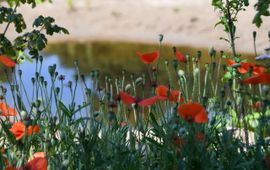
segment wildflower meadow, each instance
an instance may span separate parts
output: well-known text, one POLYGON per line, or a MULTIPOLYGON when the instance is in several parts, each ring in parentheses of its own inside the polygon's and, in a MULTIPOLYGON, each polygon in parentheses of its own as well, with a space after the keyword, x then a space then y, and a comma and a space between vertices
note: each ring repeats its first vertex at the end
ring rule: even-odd
MULTIPOLYGON (((265 44, 265 54, 256 54, 256 31, 251 36, 255 42, 246 42, 254 44, 254 56, 257 62, 253 63, 237 52, 235 42, 237 38, 237 21, 239 12, 245 13, 245 8, 249 7, 249 0, 212 0, 213 9, 221 15, 216 26, 223 27, 227 37, 221 37, 231 49, 230 53, 217 50, 213 47, 209 49, 209 56, 205 56, 199 51, 193 56, 184 54, 177 48, 172 46, 171 54, 165 54, 162 49, 166 34, 157 35, 158 48, 151 51, 138 51, 132 56, 126 56, 136 58, 145 68, 146 72, 129 74, 124 69, 120 75, 108 76, 101 76, 102 70, 94 70, 87 74, 91 77, 90 85, 85 79, 86 74, 81 74, 78 61, 74 61, 76 75, 72 81, 67 81, 64 75, 58 73, 58 65, 54 64, 46 68, 42 66, 46 58, 41 54, 47 44, 47 36, 53 36, 57 34, 69 34, 68 29, 57 25, 52 17, 40 16, 33 21, 32 28, 26 30, 23 14, 16 12, 22 4, 34 7, 44 1, 26 0, 7 0, 0 8, 0 23, 5 29, 0 31, 0 56, 1 68, 0 99, 0 119, 1 123, 0 134, 0 169, 7 170, 67 170, 118 169, 191 170, 210 169, 229 170, 233 169, 246 170, 270 170, 270 74, 269 69, 270 63, 269 44, 265 44), (21 67, 23 61, 32 63, 34 77, 23 78, 24 71, 21 67), (14 40, 8 39, 6 34, 13 25, 18 35, 14 40), (78 102, 77 98, 78 88, 82 91, 83 102, 78 102), (64 100, 64 89, 67 89, 70 103, 64 100), (41 70, 46 70, 51 77, 45 80, 41 70), (209 62, 205 64, 200 63, 203 57, 209 57, 209 62), (166 74, 166 80, 160 78, 161 71, 166 74), (24 85, 25 80, 31 82, 31 87, 24 85), (172 56, 164 61, 163 56, 172 56), (10 100, 6 99, 8 94, 12 96, 10 100)), ((255 6, 256 14, 253 21, 258 28, 263 24, 263 18, 269 16, 269 0, 258 0, 255 6)), ((270 40, 270 29, 269 34, 264 36, 270 40)))

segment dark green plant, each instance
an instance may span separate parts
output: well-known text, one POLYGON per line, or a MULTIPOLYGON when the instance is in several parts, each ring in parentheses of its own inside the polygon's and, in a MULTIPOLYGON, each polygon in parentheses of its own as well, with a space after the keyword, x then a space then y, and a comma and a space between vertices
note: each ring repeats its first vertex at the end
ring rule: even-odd
POLYGON ((22 4, 27 4, 32 5, 33 9, 36 5, 36 1, 32 0, 11 0, 7 1, 10 6, 8 7, 0 6, 0 25, 6 25, 4 31, 0 35, 0 55, 5 55, 11 57, 17 56, 20 51, 24 51, 25 49, 29 49, 32 57, 38 57, 38 52, 44 49, 47 43, 46 35, 52 35, 55 33, 61 33, 68 34, 68 31, 64 28, 59 26, 54 23, 55 21, 53 18, 40 16, 34 21, 32 27, 32 31, 23 33, 27 27, 22 14, 17 12, 17 8, 22 4), (13 42, 6 37, 6 34, 11 24, 13 24, 18 35, 13 42))

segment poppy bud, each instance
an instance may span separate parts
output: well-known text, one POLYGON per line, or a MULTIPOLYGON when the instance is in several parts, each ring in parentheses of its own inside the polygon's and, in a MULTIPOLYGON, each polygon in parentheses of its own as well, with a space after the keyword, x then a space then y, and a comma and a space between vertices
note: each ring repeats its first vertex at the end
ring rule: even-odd
POLYGON ((92 71, 91 70, 90 75, 93 80, 95 78, 95 74, 94 71, 92 71))
POLYGON ((18 74, 21 78, 22 74, 22 70, 20 68, 18 71, 18 74))
POLYGON ((197 51, 197 57, 199 60, 202 56, 202 52, 201 51, 197 51))
POLYGON ((24 121, 25 119, 27 116, 27 115, 26 111, 22 110, 20 113, 21 116, 24 121))
POLYGON ((95 111, 94 114, 94 118, 98 117, 101 113, 100 111, 95 111))
POLYGON ((42 76, 39 77, 41 83, 43 84, 44 82, 44 77, 42 76))
POLYGON ((174 54, 175 54, 177 50, 176 47, 173 47, 173 50, 174 54))
POLYGON ((91 96, 92 91, 90 91, 92 90, 88 88, 87 87, 85 91, 87 92, 85 92, 87 96, 91 96))
POLYGON ((83 82, 84 80, 85 82, 85 76, 86 75, 82 74, 80 76, 83 82))
POLYGON ((56 94, 59 95, 60 89, 61 88, 57 87, 55 89, 56 94))
POLYGON ((78 77, 79 78, 77 74, 75 76, 75 81, 78 81, 78 77))
POLYGON ((1 101, 5 99, 6 98, 2 95, 0 95, 0 99, 1 101))
POLYGON ((132 90, 132 88, 131 84, 127 84, 125 87, 125 91, 128 92, 131 88, 132 90))
POLYGON ((51 77, 54 75, 54 67, 53 66, 49 66, 48 69, 48 71, 51 77))
POLYGON ((187 130, 186 129, 182 127, 182 128, 179 129, 179 133, 180 137, 183 137, 187 135, 187 130))
POLYGON ((157 86, 157 82, 153 80, 152 82, 151 80, 151 87, 156 88, 157 86))
POLYGON ((211 47, 209 51, 209 56, 211 57, 215 57, 216 55, 216 49, 215 51, 214 47, 211 47))
POLYGON ((35 82, 35 78, 33 77, 31 79, 33 85, 35 82))
POLYGON ((157 70, 155 66, 152 66, 151 70, 153 71, 151 72, 156 72, 157 70))
POLYGON ((65 76, 64 75, 60 75, 58 79, 61 81, 65 80, 65 76))
POLYGON ((159 42, 161 43, 163 41, 164 35, 163 34, 159 34, 159 42))
POLYGON ((224 55, 224 51, 222 49, 220 52, 220 57, 225 58, 227 56, 224 55))
POLYGON ((178 66, 178 62, 175 58, 173 61, 173 66, 176 70, 178 66))
POLYGON ((68 83, 68 87, 71 88, 72 88, 72 81, 69 81, 68 83))
POLYGON ((226 103, 227 106, 231 106, 232 104, 233 103, 229 100, 227 100, 226 103))
POLYGON ((135 81, 135 84, 138 85, 142 84, 143 82, 143 78, 142 77, 138 77, 135 81))
POLYGON ((39 108, 40 106, 42 101, 39 99, 36 101, 36 107, 39 108))
POLYGON ((180 69, 179 71, 178 69, 178 75, 179 77, 183 77, 185 74, 185 72, 184 71, 180 69))
POLYGON ((55 79, 57 77, 59 73, 57 72, 55 72, 55 79))
POLYGON ((37 78, 38 80, 39 74, 37 71, 35 74, 36 80, 37 78))
POLYGON ((39 60, 42 64, 43 60, 43 56, 40 56, 39 59, 39 60))
POLYGON ((257 32, 255 31, 253 31, 253 38, 255 41, 257 34, 257 32))

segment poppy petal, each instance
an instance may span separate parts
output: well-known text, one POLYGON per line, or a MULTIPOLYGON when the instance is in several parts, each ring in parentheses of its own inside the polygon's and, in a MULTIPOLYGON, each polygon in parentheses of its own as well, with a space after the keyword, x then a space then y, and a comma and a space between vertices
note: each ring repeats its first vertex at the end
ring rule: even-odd
POLYGON ((178 112, 179 114, 184 120, 189 121, 195 122, 198 123, 204 123, 208 122, 208 117, 204 107, 198 103, 187 103, 189 104, 184 104, 179 106, 178 108, 178 112))
POLYGON ((15 67, 16 65, 16 63, 10 59, 5 56, 0 56, 0 62, 2 62, 5 66, 10 67, 15 67))
POLYGON ((44 158, 39 157, 35 158, 30 161, 24 166, 26 168, 24 169, 31 170, 47 170, 47 160, 44 158))
POLYGON ((150 64, 155 61, 158 57, 158 55, 159 55, 157 51, 153 51, 155 52, 143 54, 140 52, 136 52, 137 56, 139 56, 142 61, 146 64, 150 64))
POLYGON ((12 132, 16 139, 16 140, 20 140, 24 135, 25 130, 25 126, 23 122, 18 122, 14 123, 10 129, 9 128, 10 132, 12 132))
POLYGON ((252 77, 246 79, 242 81, 244 84, 270 84, 270 73, 261 73, 263 74, 259 74, 252 77))
POLYGON ((168 95, 168 88, 167 87, 163 85, 159 85, 156 89, 156 95, 158 96, 167 97, 168 95))
POLYGON ((135 97, 132 96, 127 93, 123 92, 120 92, 119 95, 123 103, 127 105, 131 105, 131 104, 135 103, 136 100, 135 97))
POLYGON ((138 103, 139 105, 143 107, 148 106, 150 106, 156 103, 157 101, 162 100, 166 100, 167 98, 166 97, 158 96, 154 96, 143 100, 138 103))
POLYGON ((199 123, 207 123, 208 121, 208 116, 205 110, 206 109, 203 109, 198 113, 197 114, 194 118, 194 122, 199 123))
POLYGON ((0 115, 3 116, 16 116, 17 114, 16 110, 12 108, 8 105, 2 102, 0 102, 0 109, 2 112, 0 115))
POLYGON ((186 59, 184 55, 182 54, 177 50, 176 49, 175 55, 177 59, 181 62, 185 63, 186 61, 186 59))
POLYGON ((230 59, 228 59, 227 62, 228 65, 231 66, 236 63, 236 62, 230 59))

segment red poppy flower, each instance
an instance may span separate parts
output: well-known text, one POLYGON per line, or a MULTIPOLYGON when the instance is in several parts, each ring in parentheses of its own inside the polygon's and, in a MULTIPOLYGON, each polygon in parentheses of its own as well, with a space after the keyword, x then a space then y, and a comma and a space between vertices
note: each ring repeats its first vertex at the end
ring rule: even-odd
POLYGON ((6 170, 18 170, 18 169, 11 166, 9 166, 4 169, 6 170))
POLYGON ((26 128, 23 122, 17 122, 13 124, 11 128, 12 129, 9 129, 13 134, 15 136, 16 140, 21 140, 19 139, 23 138, 25 132, 25 128, 26 128))
POLYGON ((0 102, 0 109, 2 113, 0 115, 3 116, 16 116, 17 114, 16 110, 10 107, 8 107, 10 106, 2 102, 0 102))
POLYGON ((161 96, 154 96, 143 100, 138 103, 139 105, 140 106, 145 107, 146 106, 150 106, 156 103, 157 101, 161 100, 165 100, 168 98, 161 96))
POLYGON ((262 73, 257 75, 256 75, 246 79, 242 81, 244 84, 270 84, 270 73, 262 73))
POLYGON ((5 66, 10 67, 15 67, 16 65, 16 63, 10 59, 5 56, 0 56, 0 62, 2 62, 5 66))
POLYGON ((202 123, 207 123, 208 121, 208 116, 204 107, 198 103, 191 103, 187 104, 184 104, 179 106, 178 108, 178 112, 181 117, 185 120, 189 122, 202 123))
POLYGON ((33 126, 35 127, 29 126, 28 129, 27 133, 29 136, 32 135, 33 133, 36 134, 40 131, 38 130, 40 130, 38 125, 33 126))
MULTIPOLYGON (((15 122, 9 130, 13 133, 14 137, 15 135, 16 140, 20 140, 22 137, 23 139, 23 137, 25 133, 26 127, 23 122, 16 122, 16 124, 15 122)), ((34 127, 30 126, 27 129, 27 135, 29 136, 33 134, 33 133, 36 134, 39 132, 39 128, 36 124, 34 127)))
MULTIPOLYGON (((173 102, 177 102, 179 97, 180 94, 181 96, 181 93, 179 91, 175 90, 170 90, 170 93, 169 90, 166 86, 162 85, 161 85, 157 87, 156 90, 156 95, 159 96, 169 98, 169 100, 173 102)), ((184 100, 184 98, 180 98, 180 102, 183 102, 184 100)))
POLYGON ((34 158, 30 161, 25 164, 24 167, 25 169, 30 170, 47 170, 47 161, 45 157, 45 153, 44 152, 40 152, 35 154, 34 153, 34 158))
POLYGON ((181 62, 185 63, 186 61, 186 59, 184 55, 182 54, 177 50, 176 49, 175 54, 176 58, 181 62))
POLYGON ((130 104, 136 103, 136 98, 132 96, 125 92, 119 92, 119 95, 123 103, 127 105, 132 105, 130 104))
POLYGON ((121 99, 124 104, 129 105, 136 103, 140 106, 144 107, 153 105, 154 104, 158 101, 161 100, 166 100, 167 98, 168 97, 158 96, 153 96, 142 100, 138 100, 137 98, 132 96, 127 93, 123 92, 120 92, 119 95, 121 99))
MULTIPOLYGON (((248 69, 252 68, 252 73, 253 75, 257 75, 265 72, 265 68, 263 67, 256 66, 255 64, 250 63, 240 62, 240 67, 237 68, 238 72, 241 74, 245 74, 250 70, 248 69)), ((237 63, 232 60, 230 58, 228 61, 227 59, 227 63, 229 66, 233 66, 231 65, 235 64, 237 63)))
POLYGON ((159 55, 157 51, 153 51, 155 52, 144 54, 143 54, 140 52, 136 52, 136 53, 145 64, 150 64, 155 61, 158 57, 159 55))

